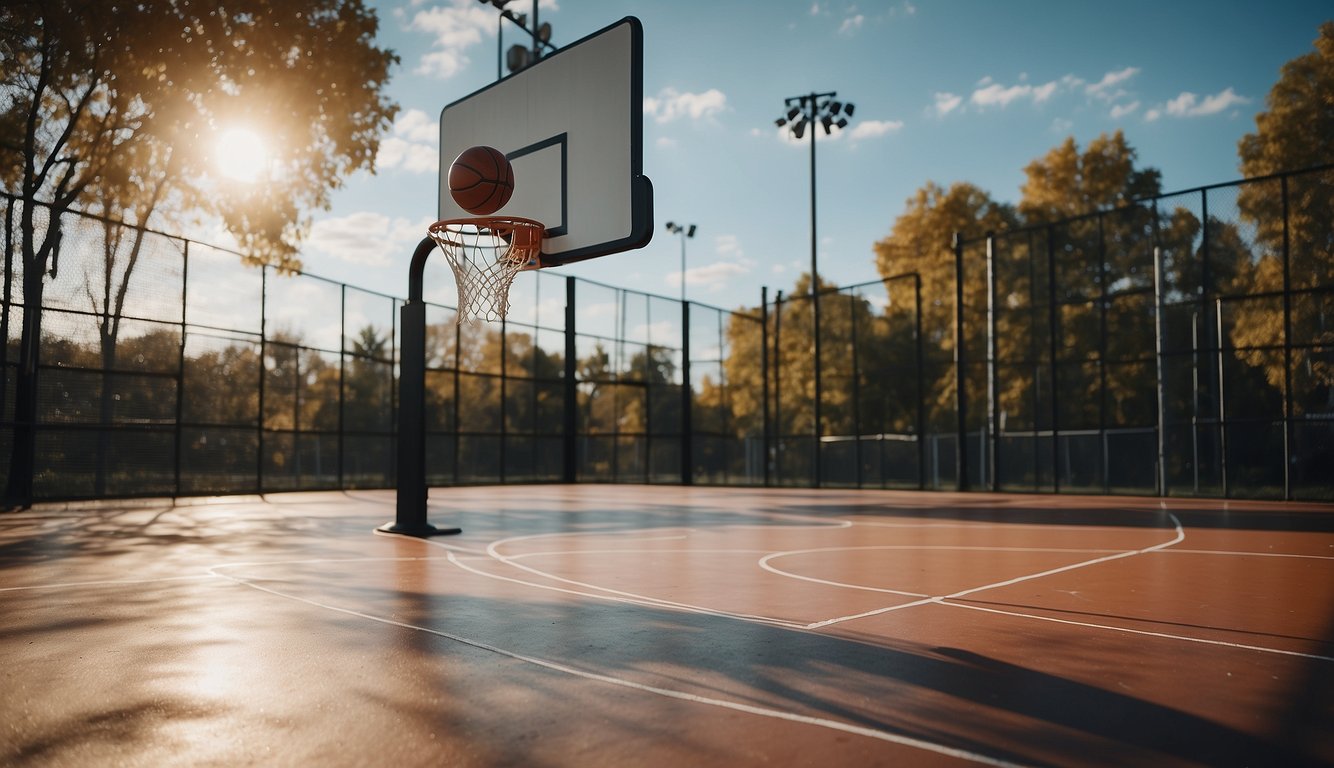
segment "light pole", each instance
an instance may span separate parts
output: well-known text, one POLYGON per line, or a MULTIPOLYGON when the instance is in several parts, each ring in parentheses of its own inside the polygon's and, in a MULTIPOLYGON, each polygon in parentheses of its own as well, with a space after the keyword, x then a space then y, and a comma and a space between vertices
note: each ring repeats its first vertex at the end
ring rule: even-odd
POLYGON ((515 0, 478 0, 484 4, 490 4, 500 11, 498 22, 498 50, 497 79, 503 78, 502 62, 507 58, 510 71, 516 72, 538 61, 542 56, 544 49, 555 50, 555 46, 550 43, 552 29, 549 23, 538 24, 538 0, 533 0, 533 14, 534 27, 530 30, 526 25, 527 15, 514 13, 504 7, 515 0), (513 46, 506 57, 502 57, 503 41, 503 22, 508 19, 529 35, 533 41, 531 50, 521 45, 513 46))
POLYGON ((836 101, 837 92, 813 93, 805 95, 785 98, 786 112, 774 122, 780 128, 786 127, 794 139, 801 140, 808 127, 810 132, 811 262, 811 295, 813 319, 814 395, 813 405, 815 449, 814 472, 814 486, 819 487, 821 483, 821 465, 820 440, 822 432, 821 417, 820 336, 819 286, 817 259, 816 193, 816 124, 821 125, 828 136, 834 127, 845 128, 855 109, 854 104, 836 101))
POLYGON ((686 238, 693 238, 697 228, 694 224, 685 225, 675 223, 670 221, 666 223, 667 230, 671 233, 681 235, 681 299, 683 303, 686 301, 686 238))

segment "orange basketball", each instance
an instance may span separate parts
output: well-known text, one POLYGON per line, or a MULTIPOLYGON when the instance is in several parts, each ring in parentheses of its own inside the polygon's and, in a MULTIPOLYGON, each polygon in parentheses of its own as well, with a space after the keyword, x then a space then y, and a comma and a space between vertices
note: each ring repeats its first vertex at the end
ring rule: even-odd
POLYGON ((503 153, 489 146, 474 146, 462 152, 450 166, 448 177, 449 186, 452 197, 461 208, 475 215, 484 216, 494 213, 508 202, 514 190, 514 176, 512 166, 503 153))

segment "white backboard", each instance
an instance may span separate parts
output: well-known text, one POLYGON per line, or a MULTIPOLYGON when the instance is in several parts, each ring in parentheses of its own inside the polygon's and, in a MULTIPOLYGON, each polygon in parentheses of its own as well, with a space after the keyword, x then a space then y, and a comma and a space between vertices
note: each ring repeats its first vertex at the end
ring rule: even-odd
POLYGON ((643 247, 653 237, 652 186, 642 169, 643 144, 642 27, 638 19, 631 16, 563 48, 527 68, 444 107, 440 120, 439 219, 469 217, 451 198, 447 183, 449 165, 464 149, 481 144, 494 147, 509 157, 515 173, 515 194, 497 214, 532 218, 548 228, 542 254, 542 266, 552 266, 643 247))

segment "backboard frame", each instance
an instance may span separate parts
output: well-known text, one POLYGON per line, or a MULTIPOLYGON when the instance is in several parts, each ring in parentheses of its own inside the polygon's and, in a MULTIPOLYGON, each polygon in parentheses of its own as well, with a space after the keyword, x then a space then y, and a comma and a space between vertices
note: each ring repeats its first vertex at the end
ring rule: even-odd
POLYGON ((540 220, 547 226, 539 266, 556 266, 640 248, 649 244, 653 235, 653 186, 643 171, 643 29, 637 17, 628 16, 543 58, 532 66, 494 82, 443 107, 440 116, 440 182, 437 208, 440 220, 467 216, 452 200, 447 185, 448 167, 460 151, 478 143, 496 147, 515 164, 516 194, 500 213, 540 220), (607 146, 628 151, 628 157, 612 156, 607 163, 597 163, 598 152, 607 146), (570 73, 600 78, 597 88, 578 89, 584 82, 570 73), (600 205, 586 192, 591 188, 615 205, 600 205), (539 179, 525 188, 524 167, 539 179), (547 119, 520 120, 524 113, 550 115, 547 119), (610 61, 627 63, 594 67, 605 53, 610 61), (606 118, 598 123, 590 113, 606 118))

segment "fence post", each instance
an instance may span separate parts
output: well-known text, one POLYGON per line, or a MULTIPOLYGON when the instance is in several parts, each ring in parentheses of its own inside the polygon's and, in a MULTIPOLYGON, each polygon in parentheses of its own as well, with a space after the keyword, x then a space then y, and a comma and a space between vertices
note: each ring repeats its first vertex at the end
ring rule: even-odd
POLYGON ((267 287, 268 265, 261 265, 261 301, 259 375, 258 386, 258 407, 255 474, 256 489, 261 495, 264 491, 264 453, 265 401, 267 370, 267 287))
MULTIPOLYGON (((346 490, 344 459, 346 448, 345 434, 346 426, 346 409, 347 329, 346 325, 347 309, 347 284, 340 284, 340 322, 338 412, 337 419, 338 427, 337 444, 338 448, 337 463, 337 482, 339 490, 346 490)), ((396 468, 400 459, 396 447, 391 449, 390 466, 396 468)), ((391 362, 396 351, 393 344, 395 336, 392 329, 389 340, 391 351, 391 362)), ((397 417, 397 403, 391 393, 391 415, 397 417)), ((391 381, 392 379, 392 361, 391 363, 391 381)))
POLYGON ((776 434, 775 456, 774 460, 775 468, 779 470, 779 479, 782 475, 780 461, 783 451, 783 438, 781 414, 781 387, 782 371, 781 328, 783 292, 779 290, 776 294, 775 301, 775 321, 773 366, 774 380, 774 427, 776 434))
POLYGON ((577 483, 577 391, 576 298, 575 278, 567 275, 566 284, 564 354, 564 392, 562 442, 563 446, 563 481, 567 483, 577 483))
POLYGON ((996 336, 997 332, 995 262, 995 237, 993 232, 987 232, 986 241, 987 319, 987 360, 988 402, 987 421, 989 454, 985 465, 989 475, 988 479, 991 491, 999 491, 999 456, 1000 440, 998 376, 996 372, 998 352, 996 336))
POLYGON ((1228 461, 1225 385, 1225 375, 1223 303, 1223 299, 1220 297, 1215 299, 1217 349, 1218 391, 1217 405, 1218 411, 1219 442, 1222 491, 1224 499, 1229 497, 1228 461))
MULTIPOLYGON (((857 297, 855 292, 849 291, 850 335, 852 364, 851 369, 853 408, 855 475, 856 488, 862 488, 864 481, 862 439, 860 380, 859 349, 857 330, 857 297)), ((884 487, 884 478, 882 472, 880 486, 884 487)), ((884 442, 882 437, 880 448, 883 454, 884 442)))
POLYGON ((1280 181, 1283 225, 1282 246, 1282 269, 1283 357, 1284 408, 1283 413, 1283 483, 1285 500, 1292 500, 1293 496, 1291 488, 1293 400, 1291 375, 1292 367, 1292 342, 1290 252, 1289 203, 1288 178, 1285 174, 1280 181))
POLYGON ((762 286, 761 291, 761 396, 763 487, 769 487, 771 483, 770 455, 771 435, 771 427, 769 413, 769 361, 768 338, 768 291, 767 286, 762 286))
POLYGON ((960 491, 968 490, 966 417, 967 405, 964 342, 964 275, 963 242, 961 232, 955 232, 953 238, 953 247, 955 259, 955 300, 954 357, 956 385, 956 440, 955 453, 956 475, 956 489, 960 491))
POLYGON ((1158 492, 1160 496, 1167 496, 1166 439, 1166 413, 1164 363, 1164 337, 1165 325, 1163 317, 1164 306, 1163 289, 1163 272, 1161 248, 1155 244, 1153 251, 1153 261, 1155 337, 1155 352, 1157 431, 1157 478, 1158 492))
POLYGON ((1051 427, 1051 453, 1053 477, 1053 493, 1060 493, 1060 478, 1059 415, 1059 389, 1058 360, 1060 345, 1060 334, 1056 278, 1057 274, 1054 238, 1055 228, 1049 224, 1045 229, 1048 273, 1048 295, 1049 351, 1051 363, 1050 385, 1051 389, 1051 405, 1050 409, 1051 427))
POLYGON ((688 301, 682 301, 682 413, 681 436, 681 460, 680 473, 682 485, 693 485, 693 395, 691 379, 690 314, 690 305, 688 301))
POLYGON ((916 418, 918 465, 918 482, 919 490, 925 490, 927 473, 926 458, 926 443, 927 439, 925 422, 924 361, 924 349, 922 307, 922 279, 920 273, 914 272, 915 363, 916 371, 916 418))
POLYGON ((174 451, 174 476, 173 480, 174 494, 178 498, 181 494, 182 428, 184 401, 184 371, 186 356, 185 350, 187 331, 187 319, 186 304, 188 292, 189 240, 183 240, 181 290, 181 332, 175 381, 176 385, 175 423, 173 433, 174 451))

